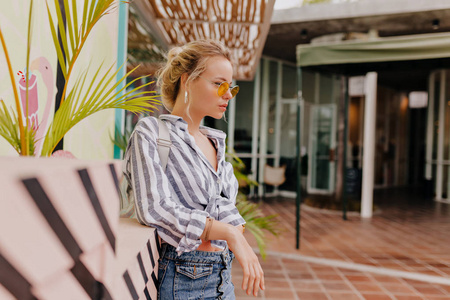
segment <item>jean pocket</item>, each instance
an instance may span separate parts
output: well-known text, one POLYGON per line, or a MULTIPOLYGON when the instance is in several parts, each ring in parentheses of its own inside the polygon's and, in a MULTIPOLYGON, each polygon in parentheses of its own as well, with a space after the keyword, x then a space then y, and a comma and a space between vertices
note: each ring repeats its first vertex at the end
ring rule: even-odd
POLYGON ((213 266, 212 264, 192 263, 184 262, 186 263, 177 263, 176 266, 176 272, 184 275, 192 279, 197 279, 212 274, 213 270, 213 266))

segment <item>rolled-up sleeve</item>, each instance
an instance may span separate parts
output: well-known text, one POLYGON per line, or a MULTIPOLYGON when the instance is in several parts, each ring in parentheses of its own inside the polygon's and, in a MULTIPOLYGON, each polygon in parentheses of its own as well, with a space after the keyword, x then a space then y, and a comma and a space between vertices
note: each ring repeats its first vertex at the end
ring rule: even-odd
POLYGON ((160 158, 157 149, 158 126, 155 119, 147 119, 146 122, 141 121, 136 127, 130 139, 125 156, 125 168, 133 189, 135 198, 136 214, 140 223, 157 228, 158 233, 163 240, 177 248, 177 253, 187 252, 195 250, 201 243, 200 237, 204 230, 208 213, 200 210, 187 208, 176 201, 172 197, 168 179, 160 163, 160 158))
POLYGON ((224 180, 221 180, 226 184, 224 187, 224 194, 228 197, 221 197, 217 206, 218 210, 218 216, 220 221, 226 223, 236 226, 241 225, 246 223, 240 214, 236 206, 236 201, 238 190, 238 183, 236 178, 234 172, 232 165, 228 162, 224 162, 224 171, 223 176, 224 180))

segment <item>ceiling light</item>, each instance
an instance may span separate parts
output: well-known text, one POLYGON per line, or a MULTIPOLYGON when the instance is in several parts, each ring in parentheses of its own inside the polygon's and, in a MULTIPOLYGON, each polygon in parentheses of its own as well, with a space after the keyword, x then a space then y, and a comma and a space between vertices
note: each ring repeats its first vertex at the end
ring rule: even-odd
POLYGON ((436 19, 432 20, 432 29, 435 30, 439 29, 440 25, 440 21, 439 19, 436 19))
POLYGON ((308 34, 308 31, 306 29, 302 29, 300 34, 300 38, 302 39, 306 39, 308 34))

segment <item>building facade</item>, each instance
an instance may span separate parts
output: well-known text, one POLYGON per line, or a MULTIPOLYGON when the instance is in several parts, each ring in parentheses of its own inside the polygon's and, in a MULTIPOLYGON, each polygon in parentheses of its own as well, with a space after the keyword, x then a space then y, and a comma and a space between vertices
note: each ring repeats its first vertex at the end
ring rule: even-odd
POLYGON ((398 1, 362 1, 334 4, 319 4, 274 11, 262 58, 253 78, 237 81, 241 91, 230 104, 225 120, 205 120, 206 124, 224 130, 228 135, 228 148, 234 150, 247 166, 247 172, 260 186, 247 189, 250 196, 260 197, 266 194, 275 194, 294 197, 300 183, 302 192, 311 195, 320 195, 334 199, 350 196, 362 199, 361 213, 369 218, 372 213, 373 188, 420 186, 425 199, 432 198, 441 201, 449 201, 450 189, 450 106, 448 102, 448 88, 450 61, 446 48, 449 44, 448 35, 450 31, 450 3, 438 0, 424 2, 398 1))
POLYGON ((275 12, 265 47, 264 54, 291 62, 294 56, 298 71, 298 102, 301 107, 300 123, 302 161, 306 160, 305 189, 309 194, 327 194, 336 197, 350 193, 361 194, 362 203, 361 214, 370 218, 372 211, 373 188, 404 187, 419 187, 424 199, 432 198, 436 200, 448 202, 450 198, 450 118, 450 103, 448 99, 449 37, 450 25, 447 20, 450 13, 450 5, 444 1, 413 2, 409 1, 397 1, 393 3, 382 0, 335 4, 320 4, 289 9, 275 12))

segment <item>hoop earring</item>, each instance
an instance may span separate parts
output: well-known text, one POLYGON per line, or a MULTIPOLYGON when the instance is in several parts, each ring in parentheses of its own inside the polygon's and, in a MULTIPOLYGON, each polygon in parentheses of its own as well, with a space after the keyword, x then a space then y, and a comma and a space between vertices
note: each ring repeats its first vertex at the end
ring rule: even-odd
POLYGON ((188 93, 189 92, 185 91, 185 97, 184 101, 187 105, 188 99, 188 93))

